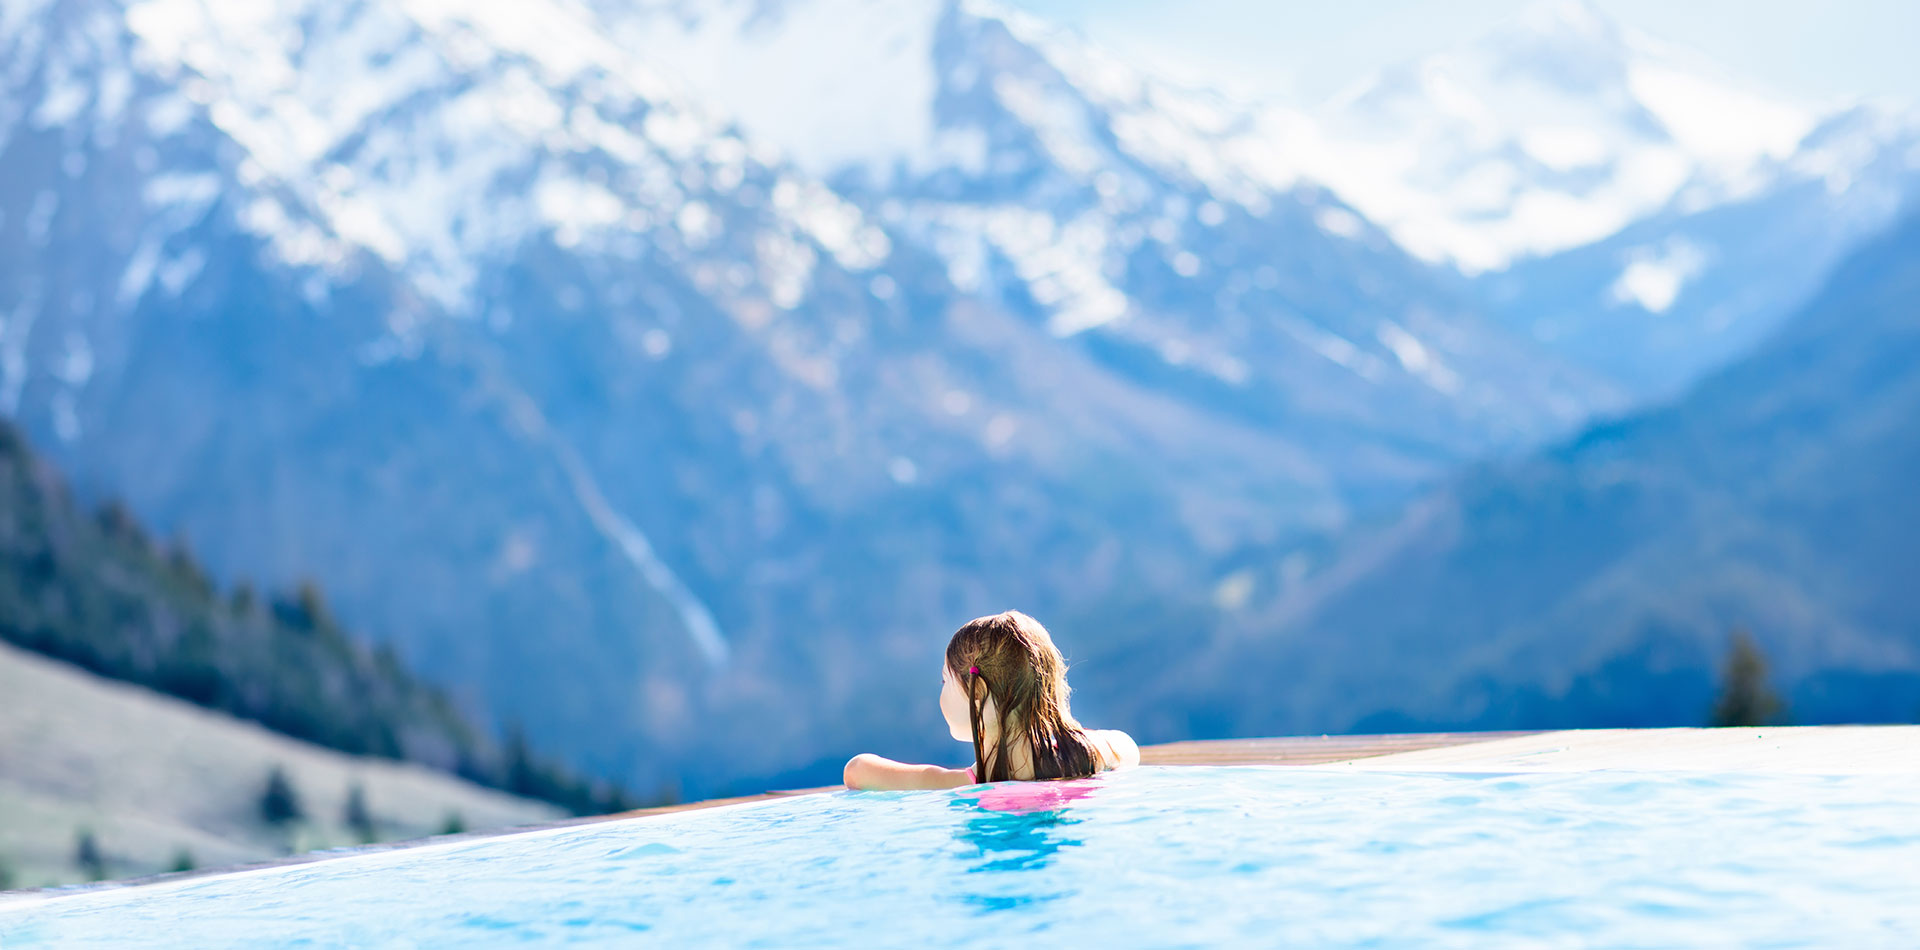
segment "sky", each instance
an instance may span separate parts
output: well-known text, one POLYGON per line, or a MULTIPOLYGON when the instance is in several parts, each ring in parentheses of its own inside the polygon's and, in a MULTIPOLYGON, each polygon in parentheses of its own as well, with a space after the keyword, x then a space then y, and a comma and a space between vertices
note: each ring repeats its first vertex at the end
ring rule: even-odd
MULTIPOLYGON (((1527 6, 1532 0, 1158 0, 1009 0, 1012 5, 1075 28, 1092 40, 1176 80, 1248 96, 1313 105, 1381 69, 1472 38, 1527 6)), ((1616 21, 1674 45, 1691 48, 1762 90, 1811 104, 1858 97, 1881 97, 1920 103, 1920 56, 1914 53, 1920 33, 1920 1, 1901 0, 1592 0, 1593 5, 1616 21)))

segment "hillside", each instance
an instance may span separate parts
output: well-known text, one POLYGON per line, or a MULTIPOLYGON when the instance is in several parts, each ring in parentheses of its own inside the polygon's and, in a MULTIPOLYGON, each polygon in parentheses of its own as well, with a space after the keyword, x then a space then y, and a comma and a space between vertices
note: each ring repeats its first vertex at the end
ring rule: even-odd
POLYGON ((491 752, 486 741, 437 693, 408 677, 389 651, 373 651, 349 640, 311 585, 290 596, 265 598, 244 586, 223 597, 186 549, 153 541, 123 506, 112 502, 87 516, 53 471, 38 461, 15 426, 0 419, 0 638, 117 679, 141 682, 196 703, 261 722, 277 731, 351 753, 413 759, 444 770, 480 765, 491 752))
MULTIPOLYGON (((1703 719, 1731 629, 1749 628, 1764 649, 1795 722, 1910 721, 1920 713, 1920 602, 1913 597, 1912 570, 1920 544, 1920 306, 1920 218, 1910 217, 1841 263, 1821 292, 1753 356, 1710 378, 1673 405, 1595 428, 1577 440, 1524 461, 1484 467, 1420 504, 1404 520, 1349 545, 1334 565, 1266 606, 1259 635, 1215 656, 1200 682, 1258 668, 1262 699, 1235 725, 1247 731, 1696 724, 1703 719)), ((1232 690, 1220 704, 1257 703, 1245 690, 1232 690)))
POLYGON ((264 725, 283 734, 347 753, 409 761, 556 802, 581 812, 615 810, 628 804, 619 790, 580 781, 536 758, 521 738, 501 743, 489 730, 477 727, 441 691, 412 676, 388 648, 375 648, 355 639, 334 619, 317 588, 307 583, 292 595, 265 597, 243 583, 229 595, 218 590, 187 549, 157 543, 117 501, 86 515, 55 472, 37 458, 13 423, 0 419, 0 640, 264 725))
POLYGON ((138 687, 97 677, 55 661, 0 643, 0 866, 13 888, 77 882, 90 876, 76 862, 79 835, 91 831, 110 878, 172 871, 184 856, 200 867, 253 861, 296 851, 359 844, 362 833, 347 823, 347 796, 358 785, 377 839, 394 840, 440 833, 452 819, 472 831, 550 821, 565 815, 557 806, 502 794, 422 766, 335 752, 138 687), (282 827, 262 818, 261 799, 272 769, 284 769, 305 818, 282 827))

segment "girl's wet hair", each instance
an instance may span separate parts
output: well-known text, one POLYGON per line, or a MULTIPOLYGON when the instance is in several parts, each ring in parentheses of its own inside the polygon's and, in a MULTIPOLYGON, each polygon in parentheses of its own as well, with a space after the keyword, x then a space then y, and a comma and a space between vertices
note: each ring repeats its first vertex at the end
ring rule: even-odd
POLYGON ((976 780, 984 782, 1003 781, 1012 778, 1008 751, 1014 741, 1028 743, 1036 780, 1090 776, 1098 770, 1098 760, 1087 734, 1069 711, 1065 661, 1041 623, 1016 610, 969 621, 952 636, 946 652, 945 664, 968 697, 969 718, 974 748, 976 780), (984 706, 990 695, 999 713, 1001 727, 994 748, 987 748, 984 733, 984 706))

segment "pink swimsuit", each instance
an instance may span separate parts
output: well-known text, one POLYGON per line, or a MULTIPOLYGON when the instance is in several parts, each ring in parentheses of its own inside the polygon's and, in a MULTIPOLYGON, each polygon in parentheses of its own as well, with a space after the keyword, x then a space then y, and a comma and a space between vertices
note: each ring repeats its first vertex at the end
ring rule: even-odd
POLYGON ((977 804, 982 808, 996 811, 1021 814, 1059 809, 1074 801, 1091 795, 1101 784, 1097 779, 1086 778, 1060 781, 1019 781, 997 784, 980 792, 977 804))
MULTIPOLYGON (((1069 802, 1089 796, 1100 784, 1094 777, 1060 781, 1014 781, 999 783, 981 792, 977 805, 990 810, 1022 814, 1059 809, 1069 802)), ((973 784, 979 784, 972 765, 965 770, 973 784)))

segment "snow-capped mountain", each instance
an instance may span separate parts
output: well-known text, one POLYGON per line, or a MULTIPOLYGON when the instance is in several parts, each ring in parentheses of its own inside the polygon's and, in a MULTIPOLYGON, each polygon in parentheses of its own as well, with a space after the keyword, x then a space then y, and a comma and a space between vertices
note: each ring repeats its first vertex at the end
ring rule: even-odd
POLYGON ((1790 157, 1769 167, 1748 195, 1699 207, 1679 200, 1597 242, 1543 257, 1522 260, 1478 282, 1490 311, 1567 357, 1615 379, 1643 400, 1668 396, 1765 340, 1786 316, 1817 291, 1846 252, 1883 230, 1920 197, 1920 111, 1870 104, 1850 107, 1824 118, 1790 157))
POLYGON ((1708 63, 1617 24, 1586 0, 1543 0, 1476 41, 1382 72, 1315 110, 1327 143, 1308 169, 1421 258, 1449 261, 1470 274, 1503 268, 1517 259, 1560 251, 1605 238, 1674 202, 1697 208, 1739 197, 1764 183, 1770 166, 1791 156, 1818 116, 1812 108, 1755 94, 1708 63))
POLYGON ((1521 443, 1563 430, 1613 401, 1605 384, 1533 351, 1535 345, 1480 317, 1443 276, 1408 255, 1331 192, 1297 175, 1287 146, 1248 108, 1156 80, 1070 34, 1013 11, 978 2, 815 0, 770 4, 719 1, 655 5, 599 4, 610 34, 680 78, 699 99, 737 119, 754 136, 804 162, 912 243, 942 261, 954 286, 1023 313, 1135 381, 1319 444, 1361 466, 1379 492, 1442 459, 1521 443))
POLYGON ((1888 225, 1916 192, 1918 112, 1889 104, 1807 104, 1769 97, 1690 53, 1622 27, 1586 0, 1544 0, 1477 40, 1384 72, 1322 106, 1310 123, 1283 109, 1275 121, 1302 132, 1305 173, 1325 183, 1416 255, 1482 275, 1477 286, 1486 307, 1508 325, 1623 386, 1636 402, 1664 398, 1757 344, 1815 290, 1839 256, 1888 225))

